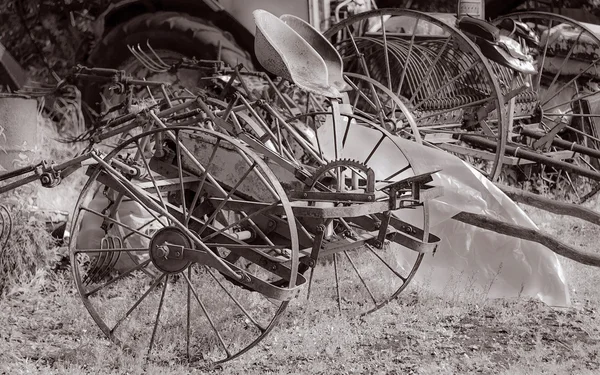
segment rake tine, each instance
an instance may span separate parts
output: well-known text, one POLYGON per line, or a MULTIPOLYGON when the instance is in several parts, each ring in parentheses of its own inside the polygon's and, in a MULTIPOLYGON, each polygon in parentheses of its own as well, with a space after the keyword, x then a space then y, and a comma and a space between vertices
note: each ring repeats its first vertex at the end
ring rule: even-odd
POLYGON ((17 92, 18 94, 31 95, 37 95, 42 96, 54 93, 56 91, 56 87, 52 86, 24 86, 19 90, 17 92))
POLYGON ((149 42, 149 40, 147 40, 146 43, 147 47, 157 60, 157 65, 162 65, 164 70, 166 71, 170 69, 171 67, 171 66, 167 64, 160 58, 156 52, 151 46, 149 42))
POLYGON ((2 218, 0 238, 2 242, 0 249, 0 256, 2 256, 5 250, 12 233, 12 218, 9 211, 7 207, 3 205, 0 205, 0 217, 2 218))
POLYGON ((98 269, 98 265, 100 262, 101 253, 100 255, 99 253, 98 257, 94 258, 87 273, 86 273, 85 277, 83 281, 84 285, 90 285, 96 279, 95 277, 95 273, 96 275, 98 269))
POLYGON ((101 270, 101 274, 98 275, 98 279, 101 280, 105 277, 110 274, 110 273, 114 268, 119 260, 121 256, 121 252, 116 252, 118 253, 110 253, 110 257, 109 262, 106 267, 105 267, 101 270))
POLYGON ((90 269, 87 274, 87 282, 86 284, 88 285, 99 280, 98 276, 107 256, 106 254, 102 252, 98 256, 90 269))
POLYGON ((139 62, 150 71, 158 73, 162 72, 162 70, 159 70, 156 66, 147 56, 141 49, 138 44, 138 46, 137 50, 135 47, 128 46, 128 47, 130 51, 139 62))
POLYGON ((159 72, 160 71, 156 71, 156 69, 146 61, 144 57, 139 54, 140 53, 135 50, 135 48, 128 45, 127 47, 134 57, 146 68, 151 71, 155 72, 159 72))
POLYGON ((140 44, 137 45, 137 50, 140 56, 144 56, 143 57, 147 63, 148 64, 152 66, 155 72, 166 72, 168 69, 163 68, 160 63, 157 62, 141 48, 140 44))
MULTIPOLYGON (((84 283, 87 285, 92 282, 99 280, 99 276, 107 259, 109 259, 110 264, 110 254, 104 252, 100 252, 96 258, 93 264, 88 271, 84 280, 84 283)), ((101 240, 101 244, 100 248, 104 249, 110 246, 108 239, 104 236, 101 240)))
MULTIPOLYGON (((110 271, 110 266, 113 262, 113 258, 115 258, 114 253, 112 252, 106 252, 108 253, 104 253, 105 255, 102 260, 102 264, 98 266, 96 275, 95 276, 95 280, 100 280, 107 274, 107 270, 110 271)), ((108 248, 114 248, 114 243, 113 238, 108 238, 107 240, 108 248)))

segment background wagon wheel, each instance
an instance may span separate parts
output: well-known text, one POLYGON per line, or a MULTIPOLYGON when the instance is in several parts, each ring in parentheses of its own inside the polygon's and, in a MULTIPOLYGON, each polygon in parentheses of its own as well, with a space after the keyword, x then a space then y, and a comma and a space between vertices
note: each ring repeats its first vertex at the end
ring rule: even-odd
POLYGON ((345 71, 365 75, 380 82, 402 99, 412 113, 425 141, 444 149, 462 155, 494 179, 500 174, 506 139, 506 114, 500 88, 489 63, 474 44, 453 25, 454 18, 445 19, 414 11, 395 9, 380 9, 353 16, 331 27, 324 34, 336 47, 342 56, 345 71), (477 150, 466 144, 460 144, 456 138, 466 135, 480 135, 493 141, 494 145, 490 151, 477 150), (477 110, 488 109, 489 115, 477 114, 477 110))
POLYGON ((156 129, 131 138, 115 149, 91 172, 74 211, 70 250, 75 282, 84 304, 95 322, 109 339, 137 354, 160 358, 223 361, 237 357, 257 344, 274 328, 303 279, 298 277, 298 239, 293 212, 279 182, 260 157, 236 140, 215 132, 187 127, 172 127, 168 129, 156 129), (287 233, 285 242, 272 233, 274 225, 267 220, 264 226, 258 222, 268 212, 279 219, 275 227, 287 233), (92 267, 91 260, 100 253, 104 253, 102 264, 92 267), (119 255, 133 254, 138 261, 124 263, 119 255), (112 246, 101 246, 107 237, 113 238, 112 246), (191 262, 186 255, 202 256, 191 262), (118 239, 118 229, 128 234, 118 239))
MULTIPOLYGON (((518 97, 514 123, 515 133, 520 136, 515 139, 516 146, 528 145, 530 150, 547 154, 581 168, 594 176, 584 176, 551 165, 523 166, 518 176, 522 180, 529 179, 533 189, 545 193, 551 190, 558 199, 581 201, 586 200, 599 189, 600 169, 600 38, 585 26, 564 16, 541 12, 522 12, 501 17, 493 22, 499 26, 510 19, 526 23, 540 40, 536 47, 518 34, 513 35, 534 57, 538 73, 530 77, 519 77, 531 82, 531 90, 518 97)), ((510 80, 505 72, 498 74, 501 85, 510 80)))

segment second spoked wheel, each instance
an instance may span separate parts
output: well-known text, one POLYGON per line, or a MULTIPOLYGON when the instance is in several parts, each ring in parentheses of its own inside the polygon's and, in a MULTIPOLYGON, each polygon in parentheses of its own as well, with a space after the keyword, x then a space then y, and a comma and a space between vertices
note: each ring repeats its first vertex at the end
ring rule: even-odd
MULTIPOLYGON (((345 201, 344 194, 365 190, 368 179, 365 170, 372 170, 375 189, 432 170, 431 164, 412 156, 417 154, 413 151, 404 152, 406 147, 416 147, 414 140, 401 139, 390 134, 386 129, 387 125, 394 126, 396 118, 386 116, 380 109, 395 106, 399 112, 402 106, 393 94, 376 104, 374 94, 390 92, 375 81, 370 91, 355 95, 353 90, 348 90, 350 98, 357 98, 344 107, 339 118, 334 119, 330 103, 323 101, 306 112, 289 118, 288 113, 265 101, 240 105, 228 114, 225 120, 214 122, 226 127, 220 130, 234 129, 236 123, 243 131, 237 135, 252 144, 257 152, 267 155, 272 153, 275 157, 268 157, 268 162, 290 194, 306 189, 339 194, 322 200, 312 201, 296 196, 295 207, 306 205, 332 209, 358 208, 360 203, 345 201), (308 139, 301 135, 300 127, 312 130, 312 137, 308 139), (320 107, 320 111, 313 111, 315 107, 320 107)), ((309 296, 322 309, 339 309, 350 315, 365 314, 379 309, 395 299, 408 287, 426 254, 392 242, 378 248, 365 244, 367 239, 372 239, 384 214, 389 214, 400 221, 392 220, 391 227, 404 227, 408 222, 415 231, 411 233, 417 240, 427 242, 429 238, 429 208, 427 202, 412 208, 355 217, 337 217, 333 218, 309 217, 296 213, 300 242, 301 256, 305 262, 299 268, 310 279, 311 271, 306 265, 318 236, 316 229, 321 223, 328 227, 316 266, 309 296)), ((208 99, 207 103, 214 109, 211 117, 218 116, 228 107, 226 103, 208 99)), ((348 77, 355 86, 372 83, 363 76, 353 75, 348 77)), ((390 199, 385 191, 377 191, 376 195, 383 203, 390 199)))
POLYGON ((75 282, 84 304, 94 321, 109 339, 136 354, 162 360, 187 360, 225 361, 236 357, 254 346, 271 331, 303 282, 298 274, 298 240, 294 216, 286 195, 277 179, 258 155, 239 142, 222 134, 196 128, 175 127, 167 129, 156 129, 131 138, 118 147, 88 172, 90 178, 83 190, 74 214, 70 250, 75 282), (275 227, 287 234, 285 241, 274 233, 275 227))
MULTIPOLYGON (((363 315, 379 310, 400 296, 410 284, 427 254, 388 240, 377 247, 369 243, 361 244, 360 239, 375 235, 385 215, 391 215, 390 230, 399 229, 408 224, 415 230, 411 233, 417 240, 425 242, 429 240, 430 221, 428 201, 412 208, 381 212, 374 215, 336 219, 331 223, 335 234, 323 248, 320 263, 316 268, 311 295, 322 296, 315 299, 322 307, 337 308, 348 315, 363 315), (347 238, 352 238, 359 245, 343 247, 347 238)), ((372 170, 376 194, 381 201, 387 201, 390 197, 381 190, 382 186, 405 179, 418 174, 431 171, 430 167, 412 158, 413 152, 406 150, 407 145, 416 146, 413 142, 392 136, 373 118, 357 114, 342 114, 340 127, 334 132, 332 114, 318 112, 304 114, 296 119, 307 122, 317 129, 316 134, 319 154, 332 161, 316 169, 312 181, 330 182, 332 190, 343 193, 349 193, 365 187, 368 179, 364 170, 372 170), (334 159, 334 144, 339 139, 338 159, 334 159)), ((329 206, 344 206, 343 201, 329 204, 329 206)))

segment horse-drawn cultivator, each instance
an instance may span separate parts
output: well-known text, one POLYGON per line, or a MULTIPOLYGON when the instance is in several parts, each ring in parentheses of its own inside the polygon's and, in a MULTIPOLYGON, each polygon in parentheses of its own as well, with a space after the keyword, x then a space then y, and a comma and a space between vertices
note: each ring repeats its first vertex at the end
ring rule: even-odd
POLYGON ((151 47, 132 46, 131 52, 147 69, 155 72, 196 71, 201 77, 196 88, 178 88, 163 82, 137 80, 113 69, 77 67, 74 77, 82 81, 94 81, 117 88, 116 100, 79 139, 91 142, 87 153, 57 166, 45 163, 6 173, 1 180, 15 180, 0 188, 1 193, 38 179, 47 187, 55 186, 75 169, 85 165, 88 178, 71 219, 69 248, 75 284, 87 309, 106 337, 136 353, 217 361, 233 359, 259 343, 283 317, 288 304, 306 287, 310 293, 314 273, 327 266, 329 282, 318 285, 331 294, 332 308, 349 313, 367 314, 386 305, 406 288, 427 254, 435 252, 440 239, 430 232, 429 202, 444 193, 432 183, 437 172, 402 146, 410 140, 458 154, 482 168, 492 180, 503 174, 502 166, 515 166, 528 177, 539 176, 552 186, 569 187, 582 197, 594 190, 600 175, 596 170, 598 151, 592 87, 596 74, 596 60, 581 63, 579 45, 551 42, 555 26, 598 48, 596 36, 579 24, 548 14, 511 15, 496 21, 499 28, 468 18, 455 25, 440 17, 417 12, 389 9, 359 14, 342 21, 323 34, 295 16, 276 17, 266 11, 256 11, 256 56, 267 73, 226 66, 219 61, 182 60, 174 64, 165 63, 151 47), (584 187, 578 176, 594 181, 584 187), (373 287, 373 280, 385 280, 385 285, 373 287), (573 69, 570 58, 580 63, 573 69))

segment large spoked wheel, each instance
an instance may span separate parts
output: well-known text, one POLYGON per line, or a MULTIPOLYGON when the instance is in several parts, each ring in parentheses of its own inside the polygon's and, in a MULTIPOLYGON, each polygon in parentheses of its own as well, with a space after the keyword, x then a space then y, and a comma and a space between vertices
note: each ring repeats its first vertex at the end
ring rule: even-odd
MULTIPOLYGON (((545 193, 551 191, 558 199, 580 201, 585 200, 598 191, 598 181, 600 181, 600 56, 600 39, 593 32, 583 25, 571 19, 555 14, 540 12, 524 12, 503 16, 493 22, 499 24, 508 19, 520 21, 528 25, 540 40, 536 47, 517 34, 513 35, 534 57, 538 73, 527 78, 531 84, 535 100, 529 115, 515 116, 514 127, 518 136, 516 146, 528 145, 530 150, 548 155, 579 168, 579 172, 543 163, 537 166, 523 165, 521 179, 530 180, 533 188, 545 193)), ((497 75, 501 82, 506 82, 508 78, 506 75, 497 75)))
POLYGON ((502 93, 489 62, 468 38, 452 25, 455 20, 443 20, 430 15, 414 11, 395 9, 381 9, 354 15, 332 27, 323 34, 336 46, 344 61, 345 72, 362 74, 381 83, 400 98, 412 113, 425 142, 461 155, 492 178, 496 178, 500 174, 506 139, 506 116, 502 93), (475 149, 468 136, 480 136, 492 141, 494 145, 490 150, 475 149))
POLYGON ((222 362, 236 357, 255 346, 273 329, 304 279, 298 275, 298 239, 295 220, 287 197, 277 179, 259 156, 238 141, 222 134, 190 127, 171 127, 167 129, 155 129, 129 139, 100 161, 92 170, 74 212, 70 250, 75 282, 84 304, 95 322, 109 339, 136 354, 159 360, 185 359, 222 362), (286 233, 285 239, 274 230, 286 233))

